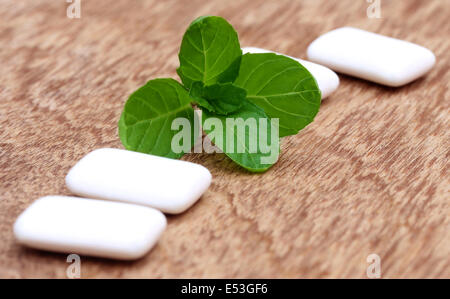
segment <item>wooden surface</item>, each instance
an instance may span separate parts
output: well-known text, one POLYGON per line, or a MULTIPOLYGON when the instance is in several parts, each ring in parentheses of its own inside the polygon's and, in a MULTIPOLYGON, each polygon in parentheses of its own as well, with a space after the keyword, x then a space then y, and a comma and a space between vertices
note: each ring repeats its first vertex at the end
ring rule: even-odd
POLYGON ((427 76, 402 88, 388 88, 342 75, 340 88, 323 103, 315 121, 297 135, 283 139, 281 159, 265 174, 250 174, 240 169, 223 155, 191 154, 183 158, 206 166, 214 174, 211 187, 196 205, 182 215, 168 217, 168 228, 157 246, 142 259, 134 262, 122 262, 82 257, 81 277, 274 277, 283 278, 342 277, 365 278, 368 254, 377 253, 381 258, 382 277, 450 277, 449 164, 450 135, 449 130, 450 0, 420 1, 381 1, 382 19, 370 19, 366 16, 367 2, 363 0, 317 1, 196 1, 105 1, 82 0, 82 19, 67 19, 65 1, 2 1, 0 6, 0 277, 66 277, 66 255, 26 249, 16 244, 13 238, 12 227, 17 216, 38 197, 51 194, 70 194, 64 184, 64 178, 70 167, 91 150, 103 147, 123 148, 117 136, 117 122, 124 103, 131 92, 150 79, 158 77, 178 78, 175 72, 180 41, 188 24, 199 15, 219 15, 228 19, 238 31, 242 46, 257 46, 304 58, 307 45, 319 35, 337 27, 349 25, 417 43, 430 49, 437 55, 437 64, 427 76))

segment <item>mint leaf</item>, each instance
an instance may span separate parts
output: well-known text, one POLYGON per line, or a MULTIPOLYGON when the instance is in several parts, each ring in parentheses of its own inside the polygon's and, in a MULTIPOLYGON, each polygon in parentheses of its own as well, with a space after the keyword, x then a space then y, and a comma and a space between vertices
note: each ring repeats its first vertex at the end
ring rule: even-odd
MULTIPOLYGON (((171 129, 172 121, 179 117, 186 118, 190 123, 193 129, 194 117, 194 111, 191 106, 191 99, 187 91, 183 88, 181 84, 172 79, 165 78, 152 80, 148 82, 131 95, 125 105, 119 123, 119 136, 126 149, 161 156, 172 158, 180 158, 185 152, 175 153, 171 147, 171 143, 176 131, 171 129)), ((190 149, 194 139, 194 132, 191 133, 192 137, 188 146, 190 149)))
POLYGON ((236 85, 243 88, 247 91, 247 99, 264 110, 269 117, 274 118, 279 118, 280 137, 296 134, 300 130, 313 121, 314 117, 318 113, 321 100, 321 95, 317 84, 314 78, 301 64, 294 60, 284 56, 271 53, 257 54, 249 54, 242 55, 239 74, 234 83, 236 85))
POLYGON ((252 172, 262 172, 267 170, 277 161, 280 150, 278 131, 278 127, 272 123, 262 109, 247 101, 244 101, 242 107, 238 110, 231 114, 226 116, 213 113, 204 110, 202 117, 203 129, 212 142, 237 164, 252 172), (252 128, 257 130, 250 130, 252 128))
POLYGON ((176 70, 184 85, 172 79, 158 79, 152 80, 132 94, 126 103, 118 124, 120 138, 126 149, 172 158, 179 158, 185 153, 190 151, 197 137, 198 122, 191 104, 196 103, 203 111, 202 123, 204 130, 211 140, 229 157, 239 165, 253 172, 264 172, 277 161, 280 150, 280 137, 296 134, 300 130, 312 122, 319 109, 321 98, 320 91, 314 78, 299 62, 284 56, 273 54, 242 54, 237 34, 231 25, 223 18, 212 16, 199 17, 191 23, 184 35, 179 53, 180 67, 176 70))
POLYGON ((213 16, 206 16, 197 19, 191 23, 183 37, 179 54, 180 67, 176 70, 186 88, 190 89, 193 82, 198 81, 202 82, 206 85, 211 85, 216 83, 231 82, 237 77, 239 69, 240 60, 242 53, 237 34, 231 25, 224 18, 213 16))
POLYGON ((196 101, 199 106, 217 114, 226 115, 238 110, 246 99, 246 93, 245 89, 240 88, 230 83, 220 83, 209 86, 204 86, 203 82, 194 82, 191 87, 190 94, 196 101))
POLYGON ((125 114, 126 113, 122 112, 118 123, 119 133, 119 137, 124 147, 128 149, 130 147, 126 144, 127 136, 127 127, 125 124, 125 114))

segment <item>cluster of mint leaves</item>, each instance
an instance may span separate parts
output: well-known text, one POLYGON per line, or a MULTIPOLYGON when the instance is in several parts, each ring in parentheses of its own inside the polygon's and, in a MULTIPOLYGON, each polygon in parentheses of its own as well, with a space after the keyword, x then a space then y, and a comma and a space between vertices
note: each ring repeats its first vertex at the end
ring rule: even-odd
MULTIPOLYGON (((151 80, 132 94, 125 105, 119 121, 119 136, 126 149, 170 158, 180 158, 185 154, 172 152, 171 142, 176 132, 170 127, 175 118, 184 117, 194 124, 194 104, 202 110, 202 122, 209 117, 215 117, 221 120, 224 129, 226 129, 226 118, 261 119, 279 118, 279 137, 296 134, 313 120, 319 109, 321 98, 321 93, 313 76, 298 62, 285 56, 271 53, 255 54, 248 53, 243 56, 236 31, 225 19, 215 16, 206 16, 198 18, 191 23, 183 37, 179 54, 180 67, 176 70, 183 84, 171 78, 156 79, 151 80)), ((260 163, 261 157, 270 155, 266 153, 245 151, 238 154, 236 150, 227 152, 225 146, 216 142, 216 146, 222 146, 221 150, 236 163, 252 172, 261 172, 267 170, 271 165, 260 163)), ((197 133, 192 129, 192 147, 197 133)), ((235 146, 241 142, 245 144, 247 140, 235 140, 235 146)), ((279 138, 270 141, 279 145, 279 138)), ((206 135, 212 131, 204 129, 206 135)))

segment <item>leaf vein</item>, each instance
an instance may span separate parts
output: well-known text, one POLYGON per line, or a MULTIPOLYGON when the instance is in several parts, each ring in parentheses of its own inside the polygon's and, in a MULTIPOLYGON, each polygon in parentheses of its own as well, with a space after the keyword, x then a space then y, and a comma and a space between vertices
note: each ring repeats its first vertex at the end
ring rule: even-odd
MULTIPOLYGON (((218 57, 216 59, 212 66, 209 68, 210 70, 214 69, 214 67, 221 58, 222 56, 228 48, 230 44, 229 42, 230 38, 230 35, 228 35, 227 44, 222 50, 218 57)), ((221 74, 223 72, 218 72, 220 73, 211 77, 214 78, 221 74)))
POLYGON ((295 69, 297 69, 297 66, 293 67, 290 67, 285 69, 280 72, 279 72, 268 79, 268 80, 259 91, 255 93, 255 95, 259 95, 259 94, 266 86, 272 82, 272 80, 286 72, 295 69))
POLYGON ((290 115, 297 117, 301 117, 303 118, 310 119, 310 117, 306 115, 299 114, 290 112, 280 108, 274 105, 265 97, 258 97, 264 100, 268 105, 274 108, 274 109, 284 113, 290 115))
POLYGON ((258 68, 262 67, 264 65, 275 61, 275 62, 279 59, 269 59, 271 60, 267 60, 262 63, 261 63, 252 70, 244 81, 244 82, 240 85, 244 87, 245 86, 247 82, 253 74, 255 72, 259 69, 258 68))
POLYGON ((201 53, 203 53, 203 50, 197 47, 193 41, 191 39, 190 35, 187 35, 187 39, 190 44, 191 44, 194 49, 201 53))

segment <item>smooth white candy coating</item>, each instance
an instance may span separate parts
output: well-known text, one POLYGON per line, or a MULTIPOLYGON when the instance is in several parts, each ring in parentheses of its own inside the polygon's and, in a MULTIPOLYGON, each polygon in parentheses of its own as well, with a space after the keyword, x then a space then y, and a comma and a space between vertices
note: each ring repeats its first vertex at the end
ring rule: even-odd
POLYGON ((200 165, 190 162, 165 158, 126 150, 107 148, 95 150, 85 156, 71 169, 66 177, 66 185, 74 193, 83 197, 96 198, 146 205, 160 210, 166 213, 175 214, 183 212, 195 203, 207 189, 211 182, 212 177, 208 169, 200 165))
POLYGON ((166 218, 160 211, 147 207, 123 203, 64 196, 47 196, 37 200, 20 215, 14 225, 14 235, 19 243, 33 248, 51 251, 116 259, 129 260, 140 258, 153 247, 166 227, 166 218))
POLYGON ((371 81, 389 86, 397 87, 411 82, 428 72, 433 66, 436 60, 434 54, 429 50, 419 45, 354 28, 348 27, 343 27, 326 33, 318 38, 309 45, 307 52, 308 59, 328 67, 336 71, 371 81))
POLYGON ((305 67, 313 76, 315 78, 319 88, 321 91, 322 99, 327 97, 336 90, 339 85, 339 77, 333 71, 328 68, 321 65, 293 57, 275 52, 264 49, 253 47, 244 47, 242 49, 243 53, 274 53, 279 55, 283 55, 297 61, 305 67))

